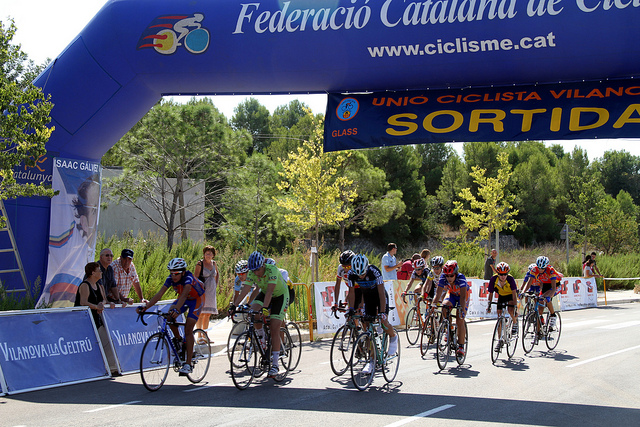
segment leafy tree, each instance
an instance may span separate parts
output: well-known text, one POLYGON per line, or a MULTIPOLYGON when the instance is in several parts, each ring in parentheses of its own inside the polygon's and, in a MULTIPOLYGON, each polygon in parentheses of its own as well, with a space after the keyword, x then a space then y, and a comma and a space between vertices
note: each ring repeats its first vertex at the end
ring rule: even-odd
POLYGON ((595 167, 600 171, 601 181, 607 194, 616 195, 622 190, 628 192, 631 196, 636 204, 640 203, 640 157, 634 156, 624 150, 622 151, 608 151, 604 153, 603 158, 596 162, 595 167))
POLYGON ((270 114, 267 108, 261 104, 254 98, 249 98, 238 105, 234 110, 235 114, 231 119, 231 125, 236 130, 244 129, 250 133, 253 139, 253 145, 250 150, 249 154, 254 151, 263 152, 269 146, 270 142, 269 138, 271 134, 270 127, 270 114))
POLYGON ((473 165, 470 175, 478 186, 478 197, 472 194, 470 188, 461 189, 460 197, 470 203, 470 209, 466 209, 462 202, 456 201, 453 213, 460 215, 467 229, 471 231, 478 230, 479 238, 487 240, 487 253, 489 252, 490 238, 492 232, 496 230, 514 230, 518 223, 514 218, 519 213, 511 204, 514 197, 506 192, 506 188, 512 175, 511 166, 508 161, 508 153, 500 152, 497 157, 500 167, 495 178, 485 176, 486 170, 473 165))
POLYGON ((167 248, 172 248, 174 241, 174 235, 178 230, 182 231, 182 238, 186 237, 187 224, 196 217, 203 215, 212 218, 211 213, 220 206, 220 198, 226 188, 227 176, 244 158, 246 148, 250 141, 248 135, 231 131, 223 115, 218 112, 209 99, 193 100, 183 106, 170 101, 163 102, 153 108, 118 144, 118 149, 123 151, 124 172, 122 176, 107 183, 108 197, 116 201, 126 200, 139 210, 141 214, 166 232, 167 238, 167 248), (185 201, 184 194, 202 184, 206 188, 189 202, 185 201), (148 212, 137 200, 142 197, 153 204, 153 212, 148 212))
POLYGON ((374 237, 381 243, 396 242, 406 242, 416 238, 421 239, 425 236, 434 234, 437 218, 429 211, 424 184, 424 179, 419 173, 422 161, 414 146, 396 146, 392 147, 365 151, 373 165, 385 171, 391 189, 402 191, 402 200, 406 207, 405 213, 397 219, 382 226, 374 237))
POLYGON ((254 153, 243 166, 236 169, 235 173, 229 176, 229 187, 223 198, 224 206, 221 210, 226 221, 218 230, 219 235, 229 241, 235 241, 238 248, 245 246, 256 248, 276 247, 283 245, 280 241, 284 238, 293 236, 284 220, 284 213, 277 205, 274 198, 280 194, 276 186, 280 180, 279 175, 280 168, 264 154, 254 153))
POLYGON ((618 201, 609 195, 606 195, 601 204, 602 209, 600 223, 593 229, 593 241, 597 247, 603 249, 607 255, 612 255, 620 252, 625 253, 630 252, 636 249, 638 244, 638 225, 634 216, 627 215, 618 201))
POLYGON ((588 180, 581 177, 574 177, 573 180, 577 195, 574 199, 570 201, 571 214, 567 215, 567 222, 572 230, 571 238, 576 243, 583 246, 583 253, 587 253, 587 246, 595 244, 594 238, 596 230, 604 219, 605 211, 605 207, 604 202, 606 194, 597 174, 592 174, 588 180))
POLYGON ((558 238, 559 228, 554 214, 556 205, 557 189, 557 182, 553 165, 557 159, 542 143, 517 143, 510 146, 509 158, 513 160, 514 172, 510 179, 509 191, 515 195, 514 206, 519 212, 518 218, 519 223, 514 232, 515 237, 522 243, 529 245, 537 241, 552 241, 558 238))
MULTIPOLYGON (((296 101, 292 101, 289 105, 276 108, 271 118, 271 135, 269 147, 264 150, 272 160, 276 161, 281 158, 286 158, 290 152, 295 152, 302 144, 306 140, 310 140, 314 131, 313 123, 314 117, 305 113, 302 117, 298 116, 298 108, 306 108, 306 106, 296 101)), ((323 115, 316 115, 315 120, 320 120, 323 115)))
POLYGON ((339 232, 339 248, 344 251, 345 239, 345 231, 353 226, 366 231, 370 231, 387 223, 393 218, 397 218, 404 213, 405 207, 400 190, 390 190, 384 171, 371 165, 366 155, 361 151, 354 151, 346 160, 342 168, 344 175, 352 184, 343 188, 341 196, 343 202, 342 209, 345 213, 350 212, 350 216, 338 222, 339 232), (350 195, 355 192, 358 196, 350 202, 350 195))
POLYGON ((419 171, 419 175, 423 177, 426 193, 430 195, 435 195, 442 181, 443 170, 448 158, 452 155, 454 150, 448 145, 443 143, 429 143, 416 146, 416 150, 422 161, 419 171))
POLYGON ((455 228, 460 225, 459 217, 452 214, 453 207, 455 202, 462 200, 459 195, 462 190, 467 184, 469 176, 463 163, 458 155, 455 152, 447 161, 444 166, 442 181, 436 194, 438 203, 443 214, 445 223, 455 228))
MULTIPOLYGON (((20 46, 11 43, 16 31, 13 20, 9 20, 7 28, 0 20, 0 112, 0 142, 2 146, 0 153, 0 200, 21 197, 42 196, 51 197, 55 194, 53 190, 42 185, 36 185, 31 183, 19 184, 14 177, 14 168, 18 166, 33 167, 38 159, 46 154, 45 144, 55 128, 46 126, 51 122, 50 113, 53 105, 50 101, 50 97, 43 94, 42 90, 31 83, 32 76, 29 72, 29 65, 25 66, 28 57, 21 51, 20 46)), ((4 224, 6 218, 0 217, 0 223, 4 224)))
MULTIPOLYGON (((305 230, 314 229, 315 241, 319 242, 320 226, 333 224, 349 217, 352 213, 347 209, 343 209, 344 204, 353 200, 356 196, 355 192, 347 190, 352 182, 338 173, 349 153, 323 153, 323 120, 314 120, 314 132, 311 139, 307 141, 286 159, 281 160, 284 172, 279 173, 284 180, 276 185, 283 192, 282 196, 276 198, 277 204, 286 210, 285 219, 305 230)), ((309 109, 307 114, 312 115, 309 109)))

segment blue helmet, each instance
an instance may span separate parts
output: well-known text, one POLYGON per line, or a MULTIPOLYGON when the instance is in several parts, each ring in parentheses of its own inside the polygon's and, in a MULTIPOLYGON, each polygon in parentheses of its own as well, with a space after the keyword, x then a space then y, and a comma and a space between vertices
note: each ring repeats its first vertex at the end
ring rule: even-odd
POLYGON ((250 255, 248 259, 248 266, 249 270, 256 270, 260 268, 264 265, 265 261, 265 257, 258 251, 253 251, 250 255))
POLYGON ((545 256, 539 256, 536 261, 536 264, 539 269, 545 269, 549 264, 549 258, 545 256))
POLYGON ((352 272, 357 275, 361 275, 366 272, 369 265, 369 262, 367 258, 364 254, 358 254, 352 259, 351 264, 352 268, 352 272))

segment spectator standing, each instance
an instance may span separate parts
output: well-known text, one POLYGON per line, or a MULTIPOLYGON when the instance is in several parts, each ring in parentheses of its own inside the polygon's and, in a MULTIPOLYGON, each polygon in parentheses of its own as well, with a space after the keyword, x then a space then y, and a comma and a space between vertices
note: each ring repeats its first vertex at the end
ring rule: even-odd
POLYGON ((497 254, 497 250, 496 249, 492 249, 490 254, 487 258, 485 262, 484 269, 484 280, 488 280, 497 273, 495 266, 497 254))
POLYGON ((147 302, 143 297, 138 275, 136 271, 135 266, 132 261, 134 255, 134 251, 130 249, 123 249, 119 258, 114 261, 111 265, 113 269, 115 282, 118 289, 119 297, 120 301, 129 303, 133 303, 133 299, 128 297, 132 286, 141 302, 147 302))
MULTIPOLYGON (((85 278, 78 287, 74 306, 88 306, 91 310, 93 320, 100 337, 107 359, 110 369, 113 375, 119 375, 117 365, 109 341, 108 333, 100 315, 104 309, 107 301, 103 287, 100 283, 102 276, 102 270, 99 262, 90 262, 85 265, 85 278)), ((112 301, 109 308, 116 307, 112 301)))
POLYGON ((421 258, 420 254, 415 253, 410 260, 409 258, 403 262, 399 272, 397 274, 398 280, 409 280, 414 270, 413 260, 414 261, 421 258))
POLYGON ((397 245, 394 243, 389 243, 387 249, 387 253, 383 255, 381 262, 382 266, 382 276, 383 280, 397 280, 397 270, 401 267, 402 263, 397 261, 395 255, 397 252, 397 245))
POLYGON ((425 248, 421 251, 420 255, 425 261, 425 265, 428 267, 430 264, 430 254, 431 254, 430 250, 425 248))
POLYGON ((603 277, 598 267, 597 268, 596 256, 597 256, 596 252, 592 252, 591 254, 591 258, 593 262, 592 268, 594 272, 594 275, 596 272, 598 276, 603 277))
MULTIPOLYGON (((204 305, 200 315, 196 324, 196 329, 202 329, 206 331, 209 327, 210 316, 214 314, 218 314, 217 305, 217 284, 219 280, 219 272, 214 258, 216 254, 216 249, 212 246, 208 245, 203 248, 203 258, 196 265, 194 272, 194 276, 198 278, 204 285, 205 290, 204 299, 204 305)), ((199 341, 205 341, 203 337, 198 337, 199 341)))
POLYGON ((106 297, 109 302, 120 303, 125 303, 120 300, 119 292, 114 279, 113 267, 111 265, 113 258, 113 252, 108 248, 103 248, 100 253, 98 263, 103 277, 97 282, 102 285, 106 295, 106 297))

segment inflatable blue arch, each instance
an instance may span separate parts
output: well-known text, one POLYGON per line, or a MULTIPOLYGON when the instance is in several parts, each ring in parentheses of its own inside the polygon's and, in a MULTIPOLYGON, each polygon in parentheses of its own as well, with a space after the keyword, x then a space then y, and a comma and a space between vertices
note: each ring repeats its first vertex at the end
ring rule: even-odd
MULTIPOLYGON (((51 114, 55 131, 46 146, 48 155, 34 172, 51 173, 51 157, 99 162, 104 153, 165 95, 294 94, 392 91, 499 86, 634 78, 640 74, 640 1, 636 0, 307 0, 278 1, 274 0, 110 0, 68 46, 35 81, 55 104, 51 114)), ((31 198, 5 202, 29 281, 46 276, 51 200, 31 198)), ((4 254, 0 266, 13 263, 4 254)), ((17 275, 12 282, 22 285, 17 275)), ((38 175, 22 171, 25 177, 38 175)))

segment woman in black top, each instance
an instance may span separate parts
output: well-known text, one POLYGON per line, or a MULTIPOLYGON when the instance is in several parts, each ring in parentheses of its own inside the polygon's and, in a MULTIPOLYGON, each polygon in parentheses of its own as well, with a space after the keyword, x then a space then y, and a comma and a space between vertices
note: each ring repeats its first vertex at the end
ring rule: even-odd
MULTIPOLYGON (((96 329, 103 325, 100 313, 104 310, 105 292, 101 284, 97 283, 103 275, 98 262, 91 262, 85 265, 85 269, 86 279, 79 285, 76 296, 75 302, 75 306, 87 306, 91 309, 96 329)), ((116 305, 110 303, 112 309, 116 305)))

